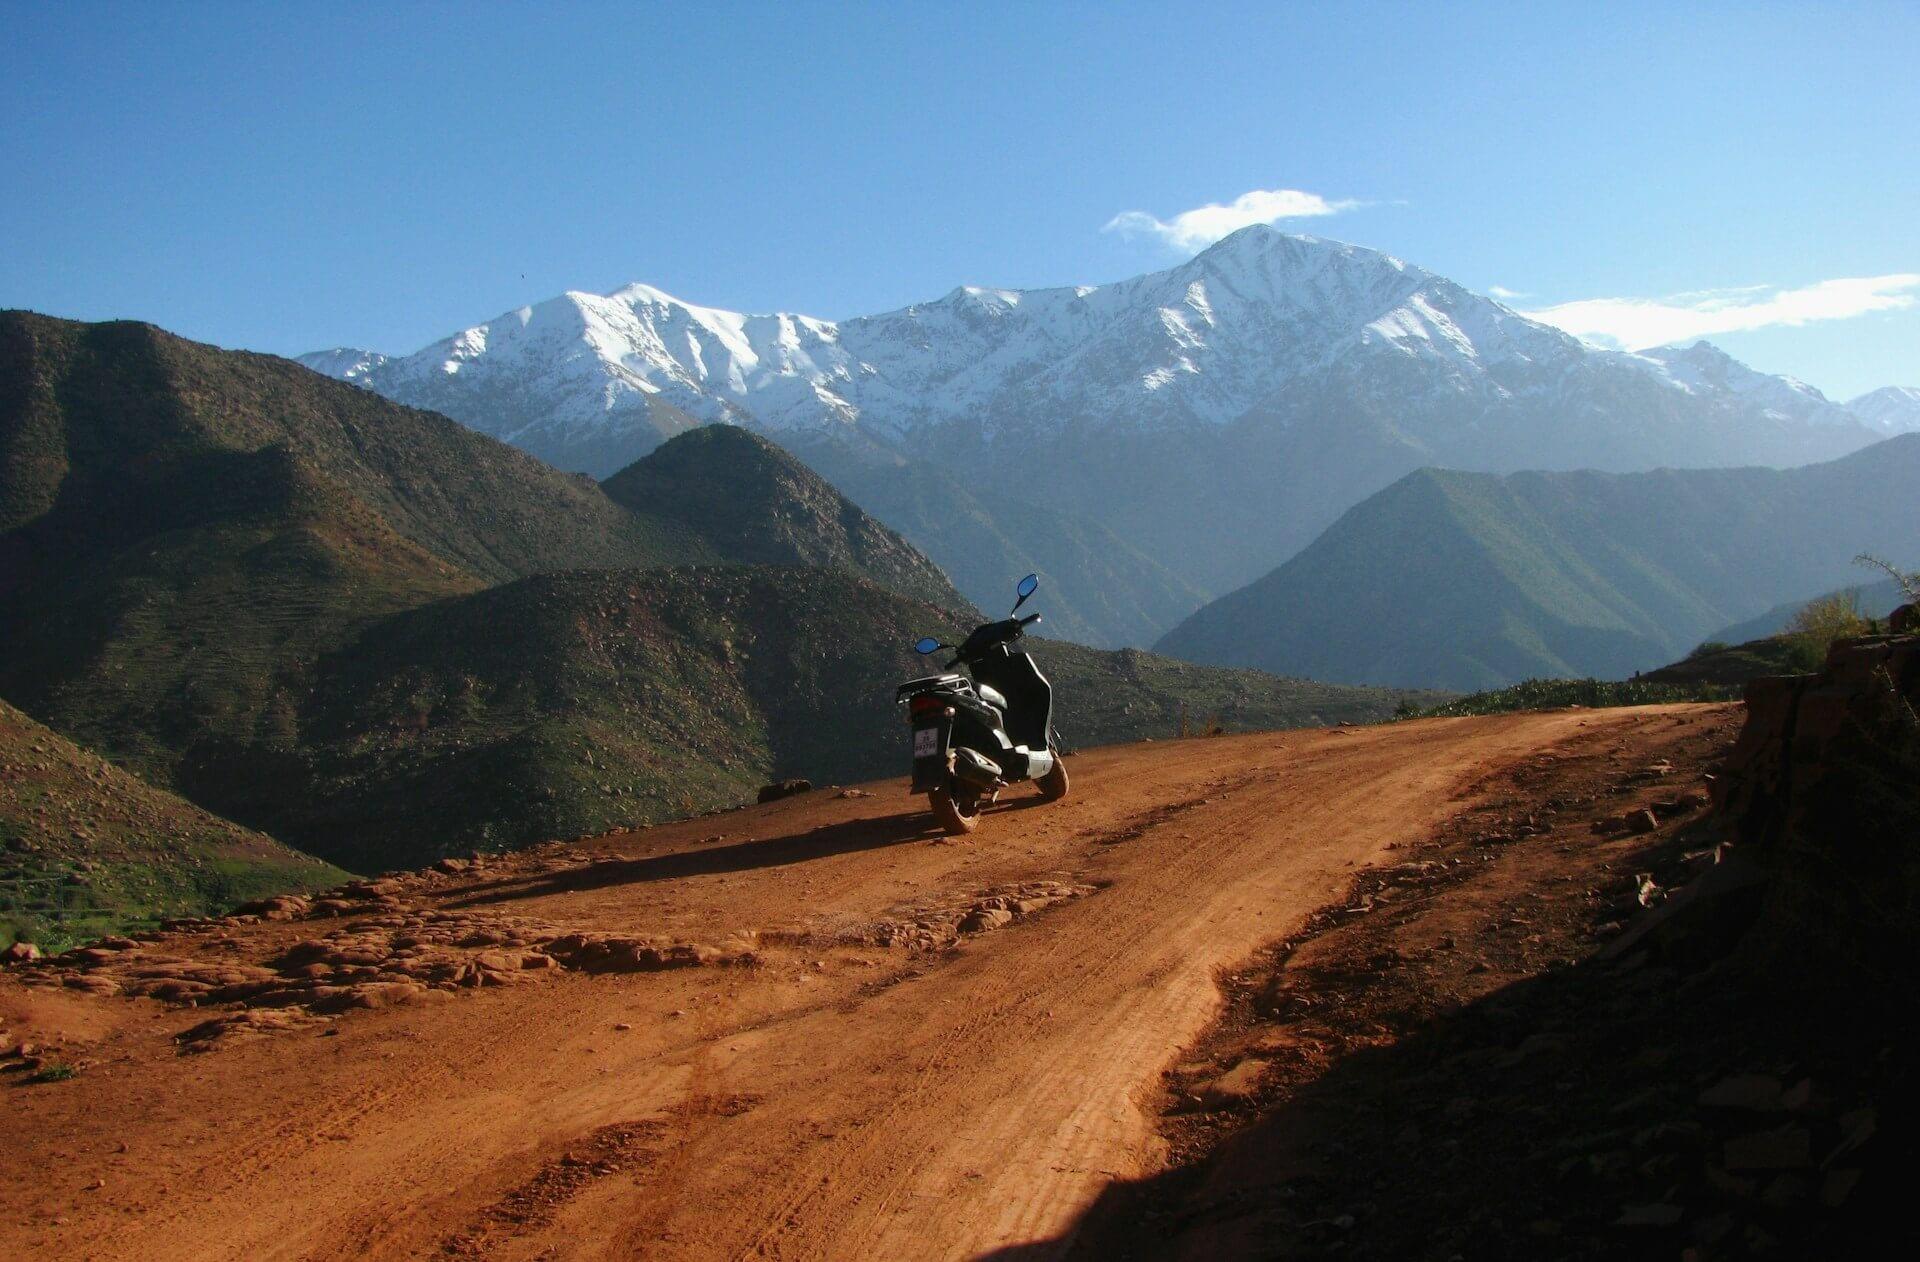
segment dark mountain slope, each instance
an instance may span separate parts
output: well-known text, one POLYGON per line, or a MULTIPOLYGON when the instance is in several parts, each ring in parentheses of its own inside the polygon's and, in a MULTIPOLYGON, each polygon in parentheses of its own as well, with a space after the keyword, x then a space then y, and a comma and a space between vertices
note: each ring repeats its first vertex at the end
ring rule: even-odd
MULTIPOLYGON (((503 846, 681 815, 746 799, 769 778, 799 774, 826 783, 901 773, 905 729, 891 697, 897 681, 937 668, 907 647, 924 633, 954 636, 952 614, 830 569, 701 567, 651 572, 579 572, 538 577, 396 616, 327 661, 301 719, 300 757, 231 763, 224 793, 236 811, 347 865, 381 870, 476 846, 503 846)), ((1035 653, 1059 691, 1058 725, 1079 745, 1175 734, 1183 708, 1196 725, 1214 716, 1235 729, 1370 720, 1389 716, 1404 694, 1311 684, 1050 642, 1036 642, 1035 653)))
POLYGON ((866 513, 801 462, 772 443, 738 427, 713 424, 677 436, 601 484, 609 498, 636 513, 675 526, 708 543, 716 554, 734 563, 815 566, 842 569, 865 577, 888 589, 947 608, 968 609, 968 602, 929 559, 866 513))
POLYGON ((1906 435, 1831 462, 1797 469, 1663 470, 1643 474, 1533 473, 1499 476, 1422 470, 1355 507, 1303 552, 1264 578, 1204 608, 1162 640, 1158 650, 1193 660, 1244 665, 1344 682, 1381 682, 1472 689, 1540 675, 1620 677, 1673 660, 1715 629, 1797 593, 1820 590, 1846 578, 1853 555, 1866 550, 1900 556, 1920 551, 1920 437, 1906 435))
POLYGON ((760 559, 776 535, 785 559, 847 564, 920 594, 958 603, 933 566, 800 469, 760 477, 751 504, 728 494, 725 452, 702 440, 658 452, 658 465, 683 479, 657 513, 623 507, 587 478, 560 473, 501 443, 434 414, 410 409, 277 358, 216 350, 134 323, 85 325, 22 313, 0 313, 0 693, 92 747, 132 762, 154 782, 181 787, 182 758, 197 767, 239 747, 286 747, 297 738, 293 715, 317 661, 384 616, 493 583, 551 570, 760 559))
POLYGON ((348 874, 144 784, 0 701, 0 945, 22 936, 46 948, 60 949, 72 942, 152 926, 159 918, 223 911, 244 900, 282 892, 320 888, 341 882, 348 874))
POLYGON ((0 325, 0 693, 73 736, 169 784, 179 755, 194 742, 287 739, 291 706, 314 659, 379 617, 498 579, 565 564, 656 564, 689 556, 674 532, 611 505, 588 480, 561 474, 443 418, 397 406, 275 358, 216 351, 138 324, 84 325, 7 312, 0 325))
POLYGON ((1639 675, 1638 682, 1653 685, 1740 687, 1759 676, 1807 673, 1820 669, 1824 656, 1821 650, 1794 636, 1774 636, 1729 645, 1719 642, 1706 643, 1683 659, 1639 675))
POLYGON ((130 493, 148 514, 161 502, 176 519, 217 519, 221 505, 202 503, 205 487, 163 488, 164 480, 199 470, 218 478, 217 459, 284 450, 284 459, 378 514, 396 534, 475 577, 497 581, 566 565, 635 565, 685 560, 685 544, 658 524, 635 518, 604 499, 588 479, 559 471, 443 417, 390 403, 275 357, 222 350, 180 339, 148 325, 127 322, 87 325, 18 312, 0 312, 0 527, 13 528, 41 519, 70 537, 76 525, 93 524, 92 538, 103 544, 153 533, 151 521, 117 502, 130 493))

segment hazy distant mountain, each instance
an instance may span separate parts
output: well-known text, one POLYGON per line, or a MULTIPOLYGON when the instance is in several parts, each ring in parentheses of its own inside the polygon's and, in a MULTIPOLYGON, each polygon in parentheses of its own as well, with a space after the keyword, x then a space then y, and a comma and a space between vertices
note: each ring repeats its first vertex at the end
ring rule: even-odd
POLYGON ((1048 593, 1046 625, 1048 635, 1102 648, 1145 644, 1206 600, 1206 592, 1171 568, 1158 563, 1094 520, 1046 506, 1045 485, 997 485, 928 461, 915 461, 841 432, 786 432, 779 437, 803 460, 870 513, 889 524, 940 564, 957 586, 990 613, 1002 610, 1011 582, 1023 573, 1039 572, 1048 593))
POLYGON ((1858 397, 1846 404, 1848 411, 1867 425, 1889 434, 1920 430, 1920 387, 1887 386, 1858 397))
MULTIPOLYGON (((1844 411, 1813 387, 1790 376, 1764 374, 1744 365, 1710 343, 1700 340, 1687 347, 1671 346, 1640 351, 1638 357, 1661 366, 1662 374, 1678 388, 1698 397, 1722 400, 1780 422, 1831 424, 1839 420, 1835 412, 1844 411)), ((1919 425, 1892 428, 1887 432, 1901 432, 1919 425)))
POLYGON ((379 352, 349 347, 342 347, 296 356, 299 362, 327 376, 358 383, 369 374, 388 363, 393 357, 379 352))
MULTIPOLYGON (((1888 433, 1798 383, 1750 371, 1708 346, 1638 356, 1598 350, 1437 275, 1373 250, 1257 227, 1241 230, 1179 266, 1112 284, 1027 291, 967 288, 898 311, 836 323, 794 315, 748 316, 689 304, 641 284, 605 296, 572 292, 459 332, 413 355, 384 362, 343 357, 345 375, 395 399, 442 411, 561 465, 605 475, 689 423, 727 421, 757 427, 796 447, 803 436, 841 435, 885 464, 902 456, 932 463, 972 487, 1097 523, 1204 594, 1244 583, 1300 549, 1352 504, 1421 465, 1489 470, 1803 464, 1847 453, 1888 433)), ((955 557, 879 509, 953 573, 955 557)), ((960 580, 964 592, 984 605, 991 594, 960 580)))
POLYGON ((1327 680, 1477 689, 1535 676, 1621 676, 1667 663, 1735 620, 1845 584, 1861 551, 1899 559, 1920 555, 1920 435, 1907 435, 1825 464, 1798 469, 1665 470, 1624 475, 1593 472, 1492 475, 1422 469, 1353 508, 1312 545, 1259 581, 1210 604, 1164 637, 1157 650, 1194 661, 1247 666, 1327 680))
POLYGON ((1782 602, 1754 617, 1719 629, 1705 638, 1729 644, 1741 644, 1764 637, 1777 635, 1789 629, 1796 615, 1810 601, 1829 596, 1853 593, 1862 614, 1870 618, 1884 618, 1908 599, 1900 585, 1889 578, 1874 582, 1868 582, 1827 590, 1811 592, 1782 602))

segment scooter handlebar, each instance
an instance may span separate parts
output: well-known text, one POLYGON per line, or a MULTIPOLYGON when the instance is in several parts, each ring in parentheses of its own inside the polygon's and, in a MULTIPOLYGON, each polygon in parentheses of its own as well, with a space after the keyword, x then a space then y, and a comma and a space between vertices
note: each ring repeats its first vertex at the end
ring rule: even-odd
POLYGON ((952 670, 968 662, 975 656, 996 645, 1007 643, 1018 637, 1025 628, 1041 621, 1041 616, 1037 613, 1020 617, 1014 617, 999 623, 989 624, 978 629, 947 664, 946 669, 952 670), (994 632, 985 642, 978 643, 983 633, 994 632))

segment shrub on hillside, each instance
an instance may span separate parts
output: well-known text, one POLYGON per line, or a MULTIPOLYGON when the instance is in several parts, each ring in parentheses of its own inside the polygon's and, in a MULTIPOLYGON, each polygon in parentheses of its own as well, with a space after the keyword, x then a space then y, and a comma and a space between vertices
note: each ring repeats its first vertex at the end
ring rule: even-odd
POLYGON ((1834 641, 1870 634, 1874 627, 1860 610, 1858 592, 1850 589, 1810 601, 1796 613, 1789 627, 1789 635, 1795 644, 1797 664, 1808 670, 1819 669, 1834 641))

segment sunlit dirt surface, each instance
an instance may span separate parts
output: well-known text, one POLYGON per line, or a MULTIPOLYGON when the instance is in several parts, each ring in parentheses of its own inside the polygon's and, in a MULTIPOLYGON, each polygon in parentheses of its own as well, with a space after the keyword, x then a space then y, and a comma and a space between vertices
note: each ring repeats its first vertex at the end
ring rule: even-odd
POLYGON ((1073 757, 1073 796, 1053 805, 1016 788, 969 838, 942 838, 901 780, 837 790, 531 853, 465 871, 402 878, 340 913, 181 930, 34 986, 0 978, 0 1043, 32 1042, 78 1071, 65 1081, 0 1085, 0 1256, 48 1258, 963 1258, 1022 1243, 1052 1252, 1113 1180, 1154 1174, 1166 1162, 1164 1074, 1224 1011, 1217 973, 1303 928, 1312 912, 1346 897, 1358 867, 1391 862, 1485 798, 1492 773, 1574 742, 1631 750, 1684 722, 1725 722, 1723 706, 1564 712, 1147 743, 1073 757), (127 996, 143 956, 183 976, 293 976, 394 976, 403 964, 438 990, 389 981, 327 991, 338 1010, 177 1037, 237 1009, 127 996))

